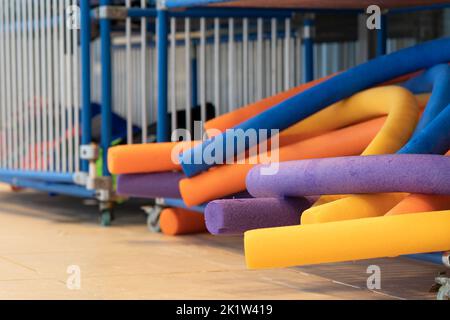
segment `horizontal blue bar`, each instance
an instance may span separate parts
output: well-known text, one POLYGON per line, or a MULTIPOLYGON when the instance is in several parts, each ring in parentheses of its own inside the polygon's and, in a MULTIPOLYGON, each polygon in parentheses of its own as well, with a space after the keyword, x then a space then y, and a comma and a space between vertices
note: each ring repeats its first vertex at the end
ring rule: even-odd
POLYGON ((77 185, 56 183, 40 181, 29 180, 20 178, 11 178, 0 176, 0 181, 17 187, 34 189, 40 191, 51 193, 61 194, 78 197, 85 198, 95 198, 95 190, 88 190, 83 187, 77 185))
POLYGON ((129 17, 133 18, 150 17, 156 17, 157 15, 157 10, 153 8, 129 8, 127 11, 128 18, 129 17))
POLYGON ((443 252, 435 252, 437 253, 432 253, 416 254, 405 256, 407 257, 415 260, 419 260, 441 265, 444 264, 443 259, 443 252))
POLYGON ((397 8, 389 9, 388 14, 397 14, 414 12, 421 11, 434 10, 438 10, 448 8, 450 8, 450 3, 446 3, 448 4, 433 4, 425 6, 408 7, 402 8, 397 8))
POLYGON ((232 0, 166 0, 165 3, 166 7, 171 8, 182 7, 199 6, 212 4, 217 3, 229 2, 232 0))
POLYGON ((66 183, 74 183, 74 175, 71 173, 58 173, 52 172, 34 171, 16 170, 0 169, 0 177, 11 178, 22 178, 34 180, 39 180, 51 182, 66 183))
POLYGON ((164 199, 164 203, 167 207, 168 206, 179 208, 186 209, 194 211, 201 213, 204 213, 204 211, 206 207, 206 205, 204 205, 189 207, 186 206, 183 200, 179 199, 167 198, 164 199))

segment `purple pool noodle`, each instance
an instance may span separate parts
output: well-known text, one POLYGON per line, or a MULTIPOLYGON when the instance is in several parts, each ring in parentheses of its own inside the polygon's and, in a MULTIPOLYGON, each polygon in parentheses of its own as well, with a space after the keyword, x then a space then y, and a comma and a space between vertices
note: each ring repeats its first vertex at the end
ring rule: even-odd
POLYGON ((205 210, 205 219, 207 228, 210 233, 226 235, 241 234, 249 230, 263 228, 296 225, 300 224, 300 217, 302 212, 310 207, 311 203, 306 198, 288 198, 284 199, 270 198, 262 198, 258 199, 252 198, 250 199, 240 199, 218 200, 213 201, 208 204, 205 210))
POLYGON ((450 157, 438 155, 399 154, 395 155, 362 156, 293 161, 280 163, 278 173, 274 175, 260 175, 261 166, 254 167, 248 174, 246 180, 247 189, 252 196, 260 198, 290 196, 294 197, 314 195, 365 193, 401 192, 450 195, 450 157))
POLYGON ((161 173, 135 174, 118 175, 117 184, 117 192, 119 195, 123 195, 140 198, 182 198, 179 189, 179 181, 186 176, 180 172, 163 172, 161 173))

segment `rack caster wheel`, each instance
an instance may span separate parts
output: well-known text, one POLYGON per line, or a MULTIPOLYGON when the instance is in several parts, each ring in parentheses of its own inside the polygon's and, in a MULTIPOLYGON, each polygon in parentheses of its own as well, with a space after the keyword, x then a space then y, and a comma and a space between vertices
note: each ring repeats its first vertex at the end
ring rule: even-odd
POLYGON ((147 225, 148 229, 152 232, 157 233, 161 232, 161 230, 159 220, 162 209, 162 207, 158 206, 151 206, 147 207, 142 208, 147 214, 147 225))
POLYGON ((445 277, 445 275, 441 275, 443 276, 440 276, 435 279, 436 283, 439 287, 439 288, 437 292, 437 300, 450 300, 450 278, 445 277))
POLYGON ((101 226, 105 227, 110 226, 112 221, 113 221, 113 212, 110 210, 103 210, 101 213, 100 218, 100 222, 101 226))

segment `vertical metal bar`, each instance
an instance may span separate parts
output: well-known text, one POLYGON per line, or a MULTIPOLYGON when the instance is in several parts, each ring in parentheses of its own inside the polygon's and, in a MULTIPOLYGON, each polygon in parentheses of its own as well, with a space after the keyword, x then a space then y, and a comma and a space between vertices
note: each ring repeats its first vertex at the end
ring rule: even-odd
POLYGON ((358 17, 358 42, 357 53, 356 55, 357 59, 356 63, 359 64, 363 63, 363 62, 367 61, 369 53, 368 52, 368 44, 369 30, 367 29, 366 22, 367 17, 363 14, 359 14, 358 17))
POLYGON ((290 81, 291 77, 291 71, 290 52, 291 30, 291 22, 290 18, 286 18, 285 21, 285 36, 284 57, 284 70, 285 68, 284 77, 284 89, 286 90, 290 89, 291 85, 290 81))
POLYGON ((13 156, 13 168, 18 170, 18 92, 17 88, 18 83, 17 60, 17 32, 18 28, 16 28, 17 19, 15 9, 15 3, 11 3, 10 6, 11 19, 11 23, 10 28, 12 29, 11 36, 11 57, 12 79, 12 86, 11 90, 12 96, 12 104, 11 117, 13 128, 12 126, 13 156))
POLYGON ((23 118, 24 126, 24 148, 23 153, 24 161, 24 170, 29 169, 29 159, 28 159, 30 151, 29 144, 30 146, 30 109, 29 111, 30 103, 30 95, 29 91, 30 79, 29 80, 31 65, 29 65, 30 54, 29 49, 30 38, 28 33, 29 29, 28 11, 27 4, 27 0, 21 0, 21 8, 23 16, 23 63, 24 67, 23 69, 24 91, 24 120, 23 118))
POLYGON ((201 120, 202 126, 206 121, 206 22, 205 18, 200 18, 200 53, 199 57, 200 61, 200 100, 201 120))
POLYGON ((220 19, 215 17, 214 22, 214 98, 215 112, 215 116, 218 116, 220 113, 220 19))
POLYGON ((42 131, 42 170, 46 171, 48 162, 47 159, 48 128, 48 124, 47 122, 48 118, 47 97, 47 74, 46 47, 46 23, 45 16, 46 10, 44 1, 39 2, 40 14, 39 22, 40 36, 40 40, 41 78, 41 96, 40 103, 41 101, 42 131))
POLYGON ((47 154, 48 162, 48 169, 53 172, 54 170, 54 128, 53 124, 54 114, 53 87, 53 68, 52 45, 52 21, 51 4, 51 0, 46 0, 46 23, 45 27, 46 33, 46 55, 48 63, 47 64, 47 93, 48 125, 48 156, 47 154))
MULTIPOLYGON (((68 171, 73 173, 73 159, 74 161, 73 150, 74 145, 73 142, 73 89, 72 84, 73 70, 71 61, 72 59, 72 34, 71 30, 67 26, 65 23, 66 36, 65 40, 66 54, 66 94, 67 118, 67 133, 66 133, 68 144, 67 148, 68 150, 67 161, 68 167, 68 171)), ((71 0, 66 0, 65 5, 65 10, 70 6, 71 0)))
MULTIPOLYGON (((67 83, 66 75, 67 71, 66 68, 67 66, 65 60, 66 49, 65 44, 66 44, 65 35, 64 3, 61 1, 59 1, 59 26, 60 24, 59 33, 59 58, 60 74, 59 78, 60 84, 60 125, 61 153, 61 172, 67 172, 67 129, 67 92, 66 87, 67 83)), ((39 130, 39 122, 38 124, 38 132, 39 130)))
MULTIPOLYGON (((131 75, 132 71, 131 64, 131 18, 127 16, 126 21, 125 31, 126 45, 126 89, 127 87, 126 94, 126 106, 127 114, 126 112, 127 134, 127 143, 131 145, 133 141, 132 116, 132 92, 131 75)), ((126 0, 126 7, 129 8, 131 7, 131 0, 126 0)))
POLYGON ((15 8, 17 16, 17 23, 16 25, 18 30, 17 47, 17 55, 18 63, 17 67, 18 79, 18 111, 17 109, 18 117, 18 125, 19 129, 18 136, 18 165, 20 169, 24 169, 24 128, 24 87, 23 83, 25 79, 23 72, 24 65, 23 60, 23 25, 24 21, 23 17, 23 13, 20 1, 15 1, 15 8))
MULTIPOLYGON (((81 76, 81 133, 82 131, 81 140, 81 145, 89 145, 92 141, 92 133, 91 120, 92 116, 91 101, 91 32, 90 9, 89 0, 81 0, 81 69, 82 67, 81 76)), ((89 163, 86 159, 81 162, 81 169, 84 173, 89 171, 89 163)))
MULTIPOLYGON (((141 97, 141 117, 142 143, 147 142, 147 129, 148 123, 147 102, 148 96, 147 91, 149 86, 147 84, 147 57, 146 53, 147 49, 147 20, 144 16, 141 19, 141 86, 142 90, 141 97)), ((141 0, 141 8, 146 8, 146 0, 141 0)))
POLYGON ((191 132, 191 99, 192 99, 191 94, 192 89, 191 86, 191 72, 192 74, 191 65, 191 50, 190 27, 190 18, 185 18, 185 77, 186 75, 185 84, 185 94, 186 96, 185 101, 186 123, 186 129, 191 132))
POLYGON ((236 107, 235 96, 235 81, 236 83, 235 74, 235 58, 234 53, 235 55, 234 40, 234 19, 229 17, 228 26, 229 30, 228 41, 228 103, 228 108, 230 112, 236 107))
MULTIPOLYGON (((107 152, 111 144, 112 134, 112 111, 111 90, 112 86, 111 73, 111 21, 106 18, 101 18, 100 23, 101 51, 102 70, 101 79, 102 86, 101 93, 102 91, 101 104, 101 115, 102 119, 101 126, 101 146, 103 154, 103 165, 102 172, 104 176, 111 176, 107 166, 107 152)), ((100 5, 111 5, 111 0, 101 0, 100 5)))
POLYGON ((303 26, 303 38, 304 54, 303 58, 304 58, 303 64, 304 78, 304 82, 311 82, 314 78, 314 61, 313 54, 314 56, 313 34, 314 22, 313 18, 308 16, 304 19, 303 26))
MULTIPOLYGON (((73 88, 74 94, 73 99, 74 111, 74 148, 74 168, 75 172, 80 172, 80 76, 79 53, 79 44, 78 46, 79 37, 78 30, 74 28, 72 31, 73 51, 73 88)), ((72 6, 78 6, 78 0, 72 0, 72 6)), ((49 70, 51 75, 51 68, 50 70, 49 70)))
POLYGON ((377 56, 381 56, 386 54, 387 38, 387 14, 383 13, 380 18, 381 26, 380 24, 380 29, 377 30, 377 43, 376 54, 377 56))
POLYGON ((176 20, 173 16, 170 19, 170 64, 169 62, 170 70, 170 99, 171 121, 171 126, 172 130, 177 129, 177 123, 176 90, 176 20))
POLYGON ((10 2, 5 1, 5 28, 7 28, 5 45, 6 53, 5 63, 6 71, 6 127, 7 153, 7 167, 12 169, 12 156, 13 152, 12 145, 12 108, 11 79, 11 40, 12 33, 10 17, 10 2))
MULTIPOLYGON (((59 52, 60 44, 59 34, 60 30, 60 24, 56 23, 53 27, 54 28, 53 37, 53 52, 54 74, 54 115, 55 135, 54 139, 55 147, 55 171, 57 172, 61 171, 61 140, 62 138, 60 126, 60 119, 61 113, 60 111, 62 98, 60 89, 61 83, 60 58, 60 50, 59 52)), ((58 6, 59 0, 52 0, 53 13, 53 17, 57 20, 59 14, 59 10, 58 6)), ((31 138, 33 139, 33 129, 31 138)), ((30 66, 30 71, 32 69, 30 66)), ((88 81, 87 84, 90 85, 88 81)))
POLYGON ((249 76, 248 78, 249 72, 249 52, 248 31, 248 18, 244 18, 243 21, 243 101, 246 106, 249 102, 249 76))
POLYGON ((271 93, 272 95, 276 94, 277 90, 277 67, 276 69, 277 61, 277 19, 272 17, 271 22, 271 93))
POLYGON ((257 100, 259 100, 263 98, 263 47, 263 19, 258 17, 257 22, 257 68, 256 72, 257 94, 257 100))
POLYGON ((169 141, 169 135, 167 114, 168 100, 168 61, 168 29, 168 12, 162 8, 158 8, 157 13, 157 25, 158 23, 157 34, 158 78, 158 103, 157 126, 157 141, 162 142, 169 141))
POLYGON ((0 168, 6 168, 7 164, 6 158, 7 156, 7 148, 6 131, 7 127, 6 123, 6 85, 5 76, 6 72, 5 51, 5 46, 6 38, 5 40, 6 28, 4 19, 4 15, 5 5, 3 0, 0 3, 0 104, 1 102, 0 108, 1 126, 0 137, 1 145, 0 168))

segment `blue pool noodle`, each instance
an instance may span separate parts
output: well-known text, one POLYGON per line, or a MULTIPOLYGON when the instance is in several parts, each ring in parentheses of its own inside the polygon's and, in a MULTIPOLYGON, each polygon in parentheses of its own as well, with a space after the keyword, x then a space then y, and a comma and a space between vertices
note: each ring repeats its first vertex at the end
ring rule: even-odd
MULTIPOLYGON (((448 37, 427 42, 386 55, 377 58, 352 68, 329 79, 305 91, 290 98, 233 128, 245 130, 255 129, 258 139, 253 143, 260 143, 259 130, 266 129, 269 135, 271 129, 283 130, 334 103, 350 96, 357 92, 405 74, 450 61, 450 38, 448 37)), ((228 144, 235 135, 229 132, 225 132, 187 151, 180 155, 180 160, 183 170, 187 176, 191 177, 217 164, 218 163, 206 163, 203 157, 203 149, 208 146, 212 150, 220 151, 220 156, 224 161, 235 156, 251 146, 249 142, 235 146, 230 154, 226 154, 228 144)))
POLYGON ((414 135, 418 134, 423 129, 450 103, 450 66, 447 64, 441 64, 433 67, 404 83, 403 87, 415 93, 432 92, 429 100, 422 116, 416 127, 414 135))

